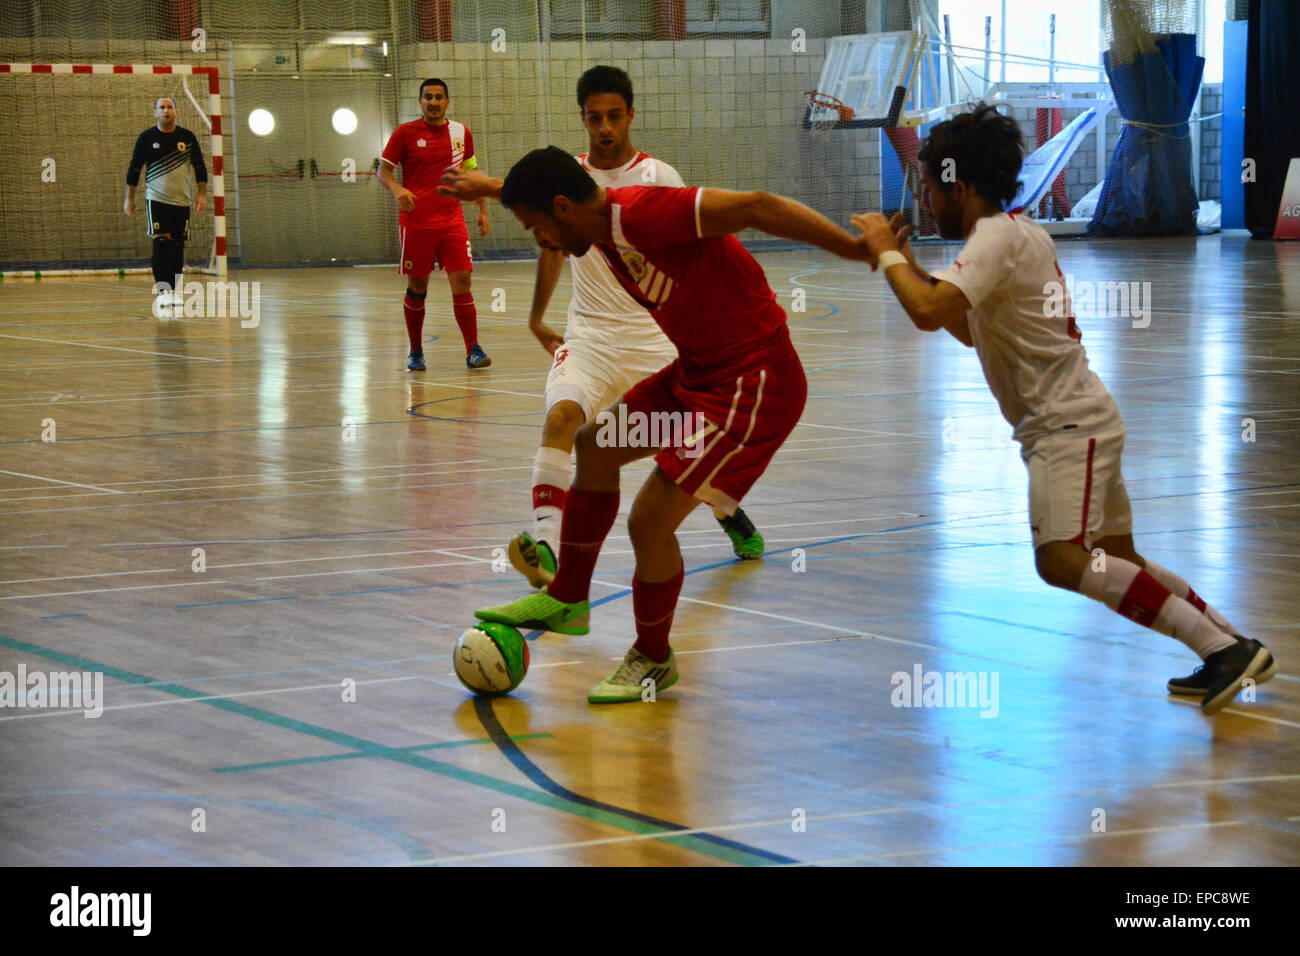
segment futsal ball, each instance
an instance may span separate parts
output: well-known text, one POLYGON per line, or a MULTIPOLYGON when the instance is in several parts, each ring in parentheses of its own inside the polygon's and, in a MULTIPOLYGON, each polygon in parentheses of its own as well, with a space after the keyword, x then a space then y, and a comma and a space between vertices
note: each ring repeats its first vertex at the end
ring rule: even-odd
POLYGON ((501 696, 516 688, 525 677, 529 664, 529 652, 526 640, 517 629, 507 624, 492 622, 481 622, 462 634, 453 652, 454 669, 462 684, 475 693, 484 696, 501 696))

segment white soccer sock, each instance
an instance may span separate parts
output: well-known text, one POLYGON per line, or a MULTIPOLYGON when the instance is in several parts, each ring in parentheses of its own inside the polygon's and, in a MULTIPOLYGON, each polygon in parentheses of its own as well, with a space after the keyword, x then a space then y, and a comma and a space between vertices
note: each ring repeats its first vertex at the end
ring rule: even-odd
POLYGON ((1215 625, 1219 630, 1237 637, 1245 637, 1240 631, 1228 622, 1223 615, 1197 595, 1187 582, 1175 573, 1147 559, 1145 570, 1175 595, 1184 599, 1204 613, 1215 625))
POLYGON ((560 527, 564 498, 572 482, 573 468, 569 452, 541 445, 536 454, 532 473, 533 489, 534 539, 546 542, 557 556, 560 527))
POLYGON ((1080 580, 1078 591, 1084 595, 1101 602, 1119 614, 1182 642, 1203 659, 1216 652, 1233 646, 1237 639, 1221 630, 1195 606, 1175 594, 1155 577, 1132 563, 1106 554, 1102 571, 1094 570, 1094 561, 1090 560, 1080 580))

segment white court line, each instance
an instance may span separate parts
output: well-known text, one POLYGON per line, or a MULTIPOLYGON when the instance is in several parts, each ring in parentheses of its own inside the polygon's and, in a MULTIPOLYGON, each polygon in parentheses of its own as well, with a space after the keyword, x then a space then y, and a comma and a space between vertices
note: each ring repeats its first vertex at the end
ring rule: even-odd
MULTIPOLYGON (((196 703, 215 700, 223 700, 283 693, 324 689, 339 690, 342 685, 341 681, 328 684, 291 687, 229 694, 187 698, 171 698, 159 701, 142 702, 103 707, 103 712, 152 707, 196 703)), ((0 716, 0 721, 58 716, 83 716, 86 708, 47 708, 35 713, 0 716)), ((362 681, 357 681, 356 686, 370 685, 421 679, 416 676, 406 676, 362 681)), ((147 685, 125 685, 129 687, 147 687, 147 685)))
POLYGON ((937 853, 958 852, 997 848, 1050 845, 1061 842, 1069 842, 1118 836, 1128 836, 1177 831, 1198 830, 1245 825, 1247 821, 1232 820, 1110 831, 1077 835, 1064 835, 1047 839, 946 847, 814 860, 791 864, 779 864, 784 867, 819 866, 921 856, 937 853))
MULTIPOLYGON (((260 581, 379 572, 392 572, 427 568, 467 566, 485 561, 490 563, 492 559, 471 558, 461 555, 446 555, 460 559, 454 562, 337 570, 296 574, 255 577, 238 581, 220 580, 118 587, 67 592, 58 592, 0 597, 0 601, 31 599, 35 598, 154 589, 159 589, 207 584, 218 585, 230 584, 238 586, 260 581)), ((186 569, 172 569, 169 573, 186 569)), ((122 572, 127 573, 151 573, 147 572, 122 572)), ((290 598, 298 595, 285 595, 290 598)))
MULTIPOLYGON (((1011 803, 1028 800, 1046 800, 1109 793, 1134 793, 1149 789, 1225 786, 1244 783, 1300 780, 1299 774, 1173 782, 1140 786, 1136 788, 1109 787, 1078 791, 1057 792, 934 804, 924 802, 907 805, 805 817, 807 822, 816 822, 903 813, 923 814, 938 809, 957 809, 973 806, 987 807, 990 803, 1011 803)), ((436 860, 397 864, 401 866, 421 865, 568 849, 579 849, 592 846, 653 840, 667 837, 717 833, 758 828, 790 825, 793 817, 783 817, 778 819, 700 827, 682 830, 586 840, 440 858, 436 860)), ((1113 835, 1159 831, 1161 827, 1148 830, 1110 831, 1113 835)), ((1207 824, 1196 824, 1170 827, 1175 830, 1207 824)), ((943 852, 945 848, 937 850, 911 852, 943 852)), ((1235 824, 1246 821, 1230 821, 1235 824)))
POLYGON ((52 340, 34 337, 0 334, 0 338, 7 338, 28 341, 33 341, 106 350, 111 350, 184 359, 194 361, 206 361, 219 363, 223 360, 197 356, 132 349, 120 347, 112 347, 92 344, 59 340, 52 340))
MULTIPOLYGON (((420 549, 404 551, 356 554, 346 554, 337 556, 301 558, 227 564, 206 564, 208 571, 222 570, 244 567, 260 567, 299 563, 350 560, 386 556, 399 556, 438 553, 447 556, 466 558, 461 555, 449 555, 437 549, 420 549)), ((185 567, 117 572, 107 572, 77 575, 0 581, 0 585, 43 582, 147 574, 175 573, 190 570, 188 563, 185 567)))
POLYGON ((234 585, 247 584, 248 582, 220 580, 216 581, 202 581, 168 584, 155 584, 112 588, 94 589, 66 592, 57 592, 23 595, 17 595, 0 597, 0 601, 22 600, 64 596, 74 596, 86 594, 169 588, 191 586, 200 586, 205 584, 220 585, 234 585))
MULTIPOLYGON (((1075 680, 1120 691, 1124 693, 1155 699, 1166 699, 1168 695, 1160 695, 1106 682, 1064 675, 1020 662, 1008 661, 950 647, 935 645, 816 622, 790 616, 681 596, 679 601, 755 615, 837 632, 841 635, 837 640, 851 640, 872 639, 966 657, 997 664, 1011 668, 1046 674, 1061 679, 1075 680)), ((1222 712, 1300 729, 1300 723, 1234 708, 1225 708, 1222 712)), ((626 591, 629 587, 592 578, 592 582, 626 591)), ((1171 697, 1171 702, 1188 706, 1199 707, 1197 702, 1171 697)), ((722 652, 730 648, 719 648, 714 652, 722 652)))
POLYGON ((112 489, 92 485, 49 478, 42 476, 16 472, 0 469, 0 473, 30 478, 38 480, 77 487, 86 488, 102 492, 113 494, 122 494, 123 492, 112 489))
MULTIPOLYGON (((789 825, 792 821, 791 817, 769 820, 685 829, 581 841, 577 841, 439 858, 433 860, 409 861, 393 865, 403 867, 437 865, 472 860, 597 846, 669 838, 684 837, 699 834, 711 834, 764 827, 789 825)), ((807 823, 861 816, 905 812, 906 808, 887 808, 877 810, 849 812, 805 817, 807 823)))
POLYGON ((336 570, 286 575, 266 576, 252 578, 251 581, 263 581, 349 574, 380 572, 392 572, 419 569, 458 566, 469 566, 476 562, 463 559, 459 561, 452 562, 371 568, 336 570))
MULTIPOLYGON (((391 474, 346 476, 330 476, 306 479, 268 478, 262 480, 222 485, 190 485, 183 487, 164 487, 116 491, 106 488, 98 490, 116 494, 129 493, 141 497, 149 494, 164 495, 169 493, 186 494, 193 492, 213 493, 217 491, 278 485, 290 487, 320 485, 329 482, 347 482, 381 480, 407 480, 430 477, 458 476, 464 473, 459 470, 449 470, 401 474, 391 474)), ((92 497, 96 495, 62 495, 42 494, 23 497, 0 497, 0 504, 27 501, 63 500, 77 497, 92 497)), ((492 472, 523 472, 532 468, 527 463, 518 465, 475 469, 475 475, 479 476, 492 472)), ((482 482, 465 480, 461 481, 429 483, 418 487, 451 487, 482 482)), ((178 498, 163 504, 183 503, 191 499, 178 498)), ((11 492, 38 489, 10 489, 11 492)), ((389 486, 386 490, 405 486, 389 486)), ((324 489, 321 493, 329 493, 330 489, 324 489)))

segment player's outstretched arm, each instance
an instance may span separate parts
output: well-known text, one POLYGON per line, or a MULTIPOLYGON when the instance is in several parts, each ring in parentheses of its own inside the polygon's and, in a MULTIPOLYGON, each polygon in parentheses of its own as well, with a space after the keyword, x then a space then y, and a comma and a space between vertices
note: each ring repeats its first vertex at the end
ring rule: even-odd
POLYGON ((698 209, 700 233, 706 237, 735 233, 747 228, 757 229, 773 236, 813 244, 844 258, 864 261, 866 249, 862 241, 817 212, 793 200, 762 191, 740 192, 708 188, 701 190, 698 209))
POLYGON ((458 170, 453 167, 446 170, 443 175, 437 191, 441 195, 464 201, 475 201, 494 198, 499 200, 504 180, 488 176, 478 170, 458 170))
POLYGON ((869 260, 874 270, 881 255, 890 252, 902 254, 902 259, 885 266, 885 277, 900 303, 918 329, 925 331, 946 330, 966 346, 973 347, 967 314, 971 307, 964 293, 951 283, 937 280, 922 271, 911 256, 899 249, 897 225, 901 218, 892 223, 878 213, 852 216, 852 222, 862 233, 862 239, 869 248, 869 260))
POLYGON ((530 330, 549 353, 553 355, 558 347, 563 344, 564 338, 544 323, 544 316, 563 268, 565 256, 563 252, 542 248, 539 255, 535 285, 529 321, 530 330))

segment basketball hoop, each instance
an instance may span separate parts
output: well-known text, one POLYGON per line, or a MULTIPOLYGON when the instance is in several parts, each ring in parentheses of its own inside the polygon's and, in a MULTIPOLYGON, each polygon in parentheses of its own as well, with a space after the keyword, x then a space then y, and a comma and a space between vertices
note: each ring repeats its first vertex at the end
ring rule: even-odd
POLYGON ((805 91, 805 95, 808 99, 811 109, 825 109, 834 111, 838 117, 838 122, 851 122, 854 115, 853 109, 837 98, 828 94, 815 91, 805 91))

